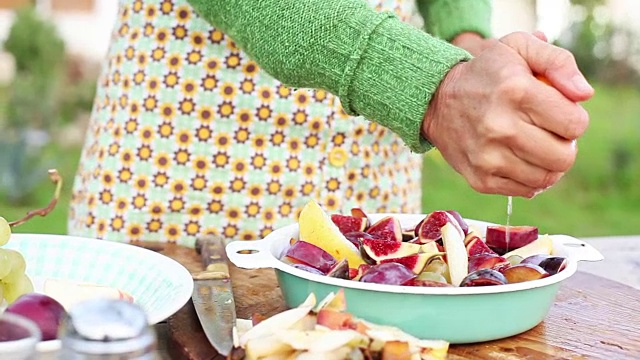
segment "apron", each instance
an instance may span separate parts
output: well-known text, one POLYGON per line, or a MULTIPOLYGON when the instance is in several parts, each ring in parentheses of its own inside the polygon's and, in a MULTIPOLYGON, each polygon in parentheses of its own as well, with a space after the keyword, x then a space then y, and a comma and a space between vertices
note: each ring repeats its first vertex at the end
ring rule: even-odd
MULTIPOLYGON (((121 242, 133 240, 173 242, 192 248, 198 235, 213 234, 235 239, 250 240, 262 238, 275 229, 295 222, 302 207, 312 198, 328 213, 348 213, 353 206, 368 212, 420 212, 422 156, 411 152, 393 132, 363 118, 346 116, 338 98, 323 90, 288 88, 262 71, 230 38, 198 16, 185 0, 146 1, 121 1, 108 53, 100 78, 78 170, 74 181, 68 226, 68 234, 121 242)), ((404 22, 419 18, 414 0, 371 0, 378 11, 394 11, 404 22)))

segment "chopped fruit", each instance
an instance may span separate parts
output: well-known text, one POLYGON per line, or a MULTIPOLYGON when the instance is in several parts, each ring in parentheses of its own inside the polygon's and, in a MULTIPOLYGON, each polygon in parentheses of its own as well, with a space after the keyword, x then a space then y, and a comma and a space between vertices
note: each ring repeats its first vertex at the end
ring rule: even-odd
POLYGON ((347 215, 333 214, 330 217, 333 222, 339 229, 341 233, 345 234, 351 232, 360 231, 364 231, 368 226, 368 219, 366 218, 356 217, 347 215))
POLYGON ((486 230, 486 244, 498 254, 502 255, 512 250, 520 248, 538 239, 538 228, 534 226, 512 226, 497 225, 493 226, 488 226, 486 230), (509 241, 507 244, 507 231, 509 236, 509 241))
POLYGON ((346 297, 344 293, 344 289, 340 288, 333 296, 326 296, 326 302, 322 303, 322 307, 326 309, 334 310, 339 311, 346 311, 347 308, 346 297))
POLYGON ((422 272, 429 260, 431 260, 433 257, 442 255, 442 253, 419 253, 421 254, 416 254, 398 258, 385 259, 380 261, 380 263, 395 262, 401 264, 405 266, 416 274, 420 274, 422 272))
POLYGON ((423 272, 419 274, 416 280, 424 280, 440 282, 449 284, 448 283, 447 279, 439 273, 435 272, 423 271, 423 272))
POLYGON ((284 255, 295 262, 301 263, 317 269, 326 274, 328 272, 336 265, 337 261, 333 256, 316 245, 300 240, 290 247, 284 255))
POLYGON ((409 229, 402 229, 402 241, 411 241, 415 240, 416 241, 419 239, 417 238, 419 237, 415 236, 415 229, 413 228, 409 229))
POLYGON ((510 283, 515 283, 540 279, 550 275, 544 269, 539 266, 533 264, 521 263, 521 264, 509 266, 502 271, 502 273, 508 281, 510 283))
POLYGON ((451 281, 449 273, 449 269, 447 263, 441 258, 436 258, 428 263, 422 273, 429 272, 435 273, 440 275, 444 278, 447 283, 451 283, 451 281))
POLYGON ((344 259, 337 263, 327 272, 327 276, 331 277, 344 279, 348 280, 350 279, 349 272, 349 268, 348 263, 346 259, 344 259))
POLYGON ((512 255, 508 257, 507 260, 511 265, 516 265, 522 262, 523 260, 523 258, 521 256, 517 255, 512 255))
POLYGON ((359 269, 349 268, 349 279, 354 280, 355 278, 358 274, 358 270, 359 269))
POLYGON ((354 231, 356 232, 351 232, 344 234, 346 238, 350 241, 359 249, 362 243, 363 238, 364 239, 373 239, 373 236, 365 232, 361 231, 354 231))
POLYGON ((325 275, 326 274, 310 266, 303 264, 297 263, 293 263, 295 264, 290 264, 294 267, 298 269, 306 271, 312 273, 321 275, 325 275))
POLYGON ((465 241, 467 252, 469 257, 481 254, 497 254, 487 246, 485 242, 479 237, 473 234, 467 242, 465 237, 465 241))
POLYGON ((360 280, 362 282, 396 285, 400 285, 416 277, 414 273, 403 265, 396 263, 385 263, 373 266, 364 273, 360 280))
POLYGON ((351 211, 351 215, 354 217, 363 218, 368 219, 368 217, 364 211, 358 208, 352 208, 351 211))
POLYGON ((477 270, 482 269, 493 269, 498 270, 503 267, 511 265, 505 258, 500 256, 496 254, 481 254, 469 257, 468 266, 468 272, 471 273, 477 270))
POLYGON ((446 212, 452 216, 458 223, 458 224, 463 232, 464 235, 467 235, 469 232, 469 227, 465 220, 462 217, 457 211, 453 210, 446 210, 446 212))
POLYGON ((516 255, 526 258, 533 255, 537 255, 541 254, 548 255, 552 253, 553 249, 553 242, 551 238, 547 235, 543 235, 536 240, 522 247, 504 254, 505 257, 516 255))
POLYGON ((298 221, 299 225, 300 240, 313 244, 321 248, 330 254, 337 260, 347 259, 350 267, 355 268, 364 262, 360 256, 357 248, 342 234, 337 226, 333 223, 329 217, 315 201, 309 201, 303 208, 300 213, 298 221))
POLYGON ((375 239, 364 239, 361 248, 361 252, 364 252, 368 257, 376 262, 380 262, 382 260, 407 256, 419 253, 421 247, 419 244, 415 244, 403 242, 379 240, 375 239))
POLYGON ((421 245, 421 252, 428 253, 434 253, 441 252, 445 249, 439 247, 437 243, 434 241, 421 245))
POLYGON ((443 282, 431 280, 421 279, 416 278, 408 281, 402 285, 409 286, 432 287, 453 287, 453 285, 443 282))
POLYGON ((370 226, 366 231, 368 234, 372 235, 375 239, 402 242, 402 229, 399 221, 396 217, 390 216, 381 219, 375 223, 370 226))
POLYGON ((425 244, 429 242, 438 240, 442 238, 441 228, 447 223, 451 222, 451 216, 445 211, 434 211, 429 214, 419 225, 416 229, 418 238, 421 243, 425 244))
POLYGON ((464 238, 459 228, 456 228, 452 222, 447 222, 442 228, 442 237, 447 257, 447 261, 449 268, 449 274, 453 285, 458 286, 468 273, 468 258, 465 246, 464 245, 464 238))
POLYGON ((389 341, 384 344, 382 351, 382 359, 387 360, 403 360, 412 358, 412 353, 407 342, 397 341, 389 341))
POLYGON ((492 269, 481 269, 467 275, 463 280, 460 285, 461 287, 480 286, 487 286, 500 285, 507 284, 508 281, 504 275, 497 271, 492 269))
POLYGON ((350 323, 353 318, 352 314, 332 309, 323 308, 318 312, 317 317, 317 324, 321 325, 333 330, 341 330, 350 328, 350 323))
POLYGON ((43 341, 56 339, 58 330, 66 314, 65 309, 61 303, 49 296, 37 293, 29 293, 19 297, 18 299, 7 307, 6 312, 23 316, 33 321, 41 331, 43 341))
POLYGON ((563 257, 546 255, 542 254, 540 255, 536 255, 530 256, 522 260, 521 264, 522 263, 538 265, 548 273, 551 275, 553 275, 561 271, 566 267, 567 263, 567 259, 563 257))
POLYGON ((357 275, 351 280, 359 281, 364 273, 370 268, 374 265, 366 264, 362 264, 358 267, 357 271, 357 275))

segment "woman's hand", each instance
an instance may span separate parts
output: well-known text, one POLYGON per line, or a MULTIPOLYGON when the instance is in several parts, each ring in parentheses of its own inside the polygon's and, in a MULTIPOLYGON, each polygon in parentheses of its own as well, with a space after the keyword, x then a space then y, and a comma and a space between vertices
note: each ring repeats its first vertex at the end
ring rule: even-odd
POLYGON ((573 164, 577 153, 575 140, 583 134, 589 123, 589 115, 577 102, 589 99, 593 94, 593 90, 579 71, 572 55, 567 51, 548 44, 538 36, 524 33, 513 33, 500 39, 469 62, 457 64, 445 77, 431 101, 423 122, 423 134, 440 151, 447 162, 468 181, 475 190, 484 193, 531 197, 556 183, 573 164), (546 77, 551 86, 537 79, 535 75, 546 77))

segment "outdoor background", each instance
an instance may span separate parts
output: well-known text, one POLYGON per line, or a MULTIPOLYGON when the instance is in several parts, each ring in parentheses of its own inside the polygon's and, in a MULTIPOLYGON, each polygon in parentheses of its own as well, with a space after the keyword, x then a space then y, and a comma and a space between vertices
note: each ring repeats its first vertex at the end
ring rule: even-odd
MULTIPOLYGON (((0 0, 0 215, 10 220, 23 216, 27 211, 47 204, 54 189, 47 176, 47 168, 58 168, 65 181, 62 195, 56 210, 45 219, 37 218, 15 229, 16 232, 65 233, 68 200, 86 124, 92 104, 100 62, 107 49, 111 28, 117 9, 116 0, 0 0), (29 4, 36 7, 15 12, 29 4)), ((640 4, 634 0, 537 0, 496 0, 493 26, 496 37, 517 30, 544 30, 555 43, 572 51, 582 69, 596 88, 596 96, 584 105, 591 114, 591 126, 579 144, 579 155, 575 166, 555 187, 531 200, 514 198, 512 224, 539 226, 541 232, 570 234, 581 237, 640 234, 640 70, 640 4)), ((425 212, 438 209, 457 209, 464 217, 506 223, 506 197, 483 195, 474 192, 442 159, 436 150, 425 156, 423 207, 425 212)))

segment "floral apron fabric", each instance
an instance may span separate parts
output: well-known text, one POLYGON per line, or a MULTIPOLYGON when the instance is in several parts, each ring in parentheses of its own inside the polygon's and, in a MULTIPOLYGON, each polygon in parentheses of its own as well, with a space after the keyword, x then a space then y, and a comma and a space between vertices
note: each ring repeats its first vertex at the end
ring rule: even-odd
MULTIPOLYGON (((288 88, 266 74, 227 36, 206 22, 183 0, 122 1, 101 77, 73 191, 68 228, 69 234, 125 242, 132 240, 174 242, 192 247, 198 234, 218 234, 228 238, 248 240, 262 238, 275 229, 294 222, 305 203, 313 198, 328 212, 349 212, 352 207, 359 207, 368 212, 420 212, 420 186, 421 156, 410 152, 400 139, 387 129, 362 118, 349 117, 341 109, 339 99, 323 90, 288 88)), ((417 18, 414 0, 372 0, 378 11, 395 11, 404 22, 417 18)))

